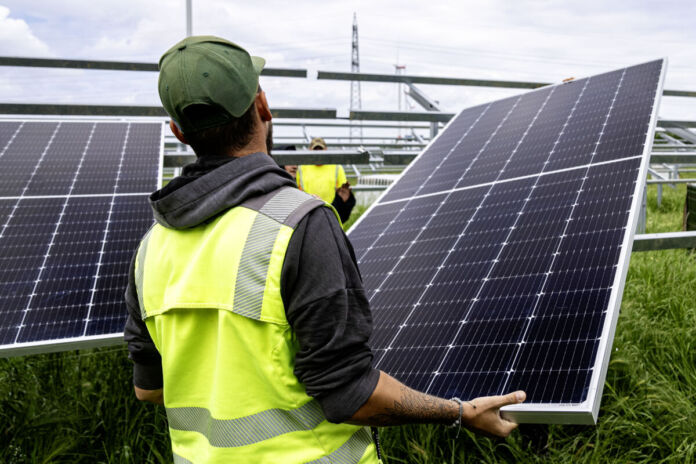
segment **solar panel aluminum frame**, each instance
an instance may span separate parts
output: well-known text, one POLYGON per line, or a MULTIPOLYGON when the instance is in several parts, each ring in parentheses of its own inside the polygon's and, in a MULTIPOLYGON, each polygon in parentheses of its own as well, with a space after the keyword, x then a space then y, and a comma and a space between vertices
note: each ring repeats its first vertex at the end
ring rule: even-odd
MULTIPOLYGON (((118 345, 125 343, 123 333, 118 333, 99 335, 89 335, 69 338, 18 343, 0 346, 0 358, 66 351, 72 350, 104 347, 118 345)), ((162 126, 160 133, 160 145, 157 187, 161 189, 163 180, 164 138, 166 128, 164 123, 159 121, 131 120, 118 120, 84 119, 31 119, 31 121, 50 122, 77 122, 110 123, 148 123, 159 122, 162 126)), ((2 119, 2 121, 24 121, 27 119, 2 119)), ((138 196, 131 194, 126 194, 130 196, 138 196)), ((125 310, 125 298, 124 300, 124 312, 125 310)))
MULTIPOLYGON (((637 227, 640 205, 645 187, 655 131, 667 64, 667 57, 662 57, 662 66, 641 160, 638 179, 635 186, 626 230, 623 240, 617 268, 600 341, 587 396, 583 403, 524 403, 501 408, 501 416, 518 423, 565 424, 596 425, 597 420, 621 303, 635 231, 637 227)), ((358 226, 374 207, 378 206, 381 199, 386 196, 401 178, 405 176, 418 159, 430 148, 460 114, 471 108, 465 108, 455 115, 440 132, 421 152, 400 175, 375 201, 352 226, 348 233, 358 226)), ((527 94, 545 89, 551 86, 546 86, 524 93, 527 94)), ((559 83, 554 86, 566 85, 566 83, 559 83)))

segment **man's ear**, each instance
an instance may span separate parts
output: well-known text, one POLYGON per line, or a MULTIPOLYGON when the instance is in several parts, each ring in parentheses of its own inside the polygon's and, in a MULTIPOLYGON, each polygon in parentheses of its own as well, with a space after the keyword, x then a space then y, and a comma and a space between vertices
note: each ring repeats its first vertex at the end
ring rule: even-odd
POLYGON ((255 102, 258 113, 260 117, 263 122, 267 122, 272 120, 272 115, 266 99, 265 93, 266 92, 262 91, 257 94, 255 98, 255 102))
POLYGON ((183 143, 188 145, 189 144, 180 129, 173 120, 170 120, 170 121, 169 125, 172 132, 179 141, 183 143))

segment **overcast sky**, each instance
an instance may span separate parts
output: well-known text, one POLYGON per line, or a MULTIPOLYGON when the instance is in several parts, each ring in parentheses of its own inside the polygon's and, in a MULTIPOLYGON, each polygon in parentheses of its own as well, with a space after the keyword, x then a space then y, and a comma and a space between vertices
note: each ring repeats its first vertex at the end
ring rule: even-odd
MULTIPOLYGON (((696 90, 696 0, 631 1, 457 1, 251 1, 193 0, 193 33, 221 35, 266 58, 268 67, 308 68, 310 79, 261 78, 272 107, 330 107, 339 109, 339 115, 347 115, 349 100, 349 82, 316 80, 316 69, 350 71, 351 28, 353 12, 358 14, 361 72, 394 73, 394 63, 405 65, 407 74, 556 82, 568 76, 581 77, 665 56, 669 58, 666 88, 696 90)), ((156 62, 163 51, 185 36, 185 1, 101 0, 0 0, 0 55, 156 62)), ((150 105, 158 104, 155 73, 0 68, 0 102, 57 102, 150 105)), ((502 97, 520 91, 451 86, 421 86, 426 93, 440 102, 443 110, 453 112, 472 105, 502 97)), ((396 110, 398 92, 395 84, 362 83, 362 109, 396 110)), ((696 120, 696 99, 666 97, 662 99, 661 117, 696 120)))

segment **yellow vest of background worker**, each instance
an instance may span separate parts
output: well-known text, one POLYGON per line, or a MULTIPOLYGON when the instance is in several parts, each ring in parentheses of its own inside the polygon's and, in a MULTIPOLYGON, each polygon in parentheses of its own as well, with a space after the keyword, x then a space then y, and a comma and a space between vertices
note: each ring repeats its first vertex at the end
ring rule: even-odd
POLYGON ((309 397, 293 372, 295 355, 300 348, 287 319, 281 295, 281 270, 290 239, 297 224, 310 211, 325 204, 294 188, 286 187, 248 201, 192 229, 174 230, 156 224, 141 242, 136 258, 135 277, 143 317, 153 340, 162 357, 164 402, 168 418, 175 463, 378 463, 376 450, 368 428, 353 425, 328 423, 317 401, 309 397))
POLYGON ((341 165, 304 165, 297 168, 297 184, 301 190, 312 195, 316 195, 324 201, 330 204, 334 201, 336 190, 340 187, 347 181, 344 169, 341 165))

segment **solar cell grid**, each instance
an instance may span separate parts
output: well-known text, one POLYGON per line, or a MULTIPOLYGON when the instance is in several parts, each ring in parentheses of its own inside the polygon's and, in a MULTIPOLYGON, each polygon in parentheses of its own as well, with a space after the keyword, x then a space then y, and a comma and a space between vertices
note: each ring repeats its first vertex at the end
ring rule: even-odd
POLYGON ((162 153, 162 125, 158 123, 134 123, 47 121, 1 121, 0 127, 0 171, 3 177, 0 187, 0 331, 0 353, 16 353, 53 350, 63 342, 90 343, 106 337, 115 338, 122 330, 125 319, 122 302, 131 255, 138 241, 153 221, 145 193, 157 187, 162 153))
POLYGON ((19 196, 24 194, 41 161, 50 147, 51 142, 57 131, 59 123, 47 123, 25 124, 12 136, 0 158, 0 171, 3 177, 3 181, 0 185, 0 196, 19 196))
POLYGON ((595 420, 598 403, 590 394, 601 387, 606 347, 610 346, 630 247, 629 241, 635 222, 636 192, 641 190, 656 107, 655 100, 662 82, 663 60, 657 61, 543 89, 463 111, 350 231, 373 312, 375 327, 372 340, 378 366, 416 389, 443 396, 477 397, 521 388, 527 391, 529 415, 516 416, 518 420, 588 422, 587 413, 595 420), (560 419, 549 418, 551 412, 571 412, 560 419))
POLYGON ((134 252, 141 238, 153 222, 151 209, 145 197, 139 196, 116 196, 111 210, 110 227, 101 258, 99 270, 99 277, 93 287, 93 294, 92 305, 89 315, 89 322, 85 328, 84 335, 96 335, 106 333, 117 333, 122 331, 125 320, 125 315, 123 309, 123 293, 127 284, 128 270, 134 252))

